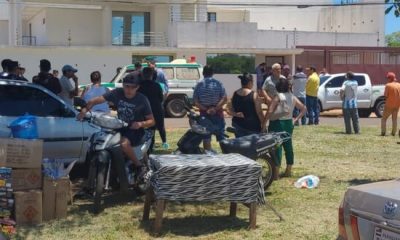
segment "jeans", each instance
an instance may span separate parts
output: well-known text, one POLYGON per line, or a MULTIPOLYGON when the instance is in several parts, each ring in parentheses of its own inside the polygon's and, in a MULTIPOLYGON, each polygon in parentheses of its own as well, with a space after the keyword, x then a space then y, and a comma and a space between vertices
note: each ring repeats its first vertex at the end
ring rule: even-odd
POLYGON ((360 131, 359 122, 358 109, 356 108, 343 108, 343 112, 345 127, 346 134, 350 134, 352 133, 351 122, 352 121, 354 132, 356 134, 358 134, 360 131))
POLYGON ((308 122, 309 125, 318 124, 319 124, 319 114, 320 114, 318 105, 318 101, 317 97, 309 96, 307 94, 306 99, 306 104, 309 121, 308 122))
MULTIPOLYGON (((214 133, 217 139, 217 141, 223 140, 225 137, 225 120, 223 116, 223 115, 216 114, 214 115, 205 114, 201 113, 201 117, 202 116, 206 118, 210 121, 211 121, 215 128, 216 128, 216 132, 214 133)), ((204 136, 204 141, 212 142, 211 141, 211 135, 204 136)))
MULTIPOLYGON (((300 110, 295 107, 293 111, 293 117, 297 117, 300 113, 300 110)), ((304 125, 306 124, 306 113, 301 119, 301 124, 304 125)), ((298 97, 298 100, 304 104, 306 103, 306 98, 304 97, 298 97)), ((297 122, 294 124, 298 125, 299 123, 297 122)))

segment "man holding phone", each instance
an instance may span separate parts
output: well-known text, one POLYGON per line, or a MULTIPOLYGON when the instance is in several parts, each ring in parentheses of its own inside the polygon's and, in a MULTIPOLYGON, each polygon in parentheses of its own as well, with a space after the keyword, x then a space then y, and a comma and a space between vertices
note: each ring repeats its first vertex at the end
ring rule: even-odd
POLYGON ((78 96, 79 90, 78 79, 76 75, 75 74, 78 70, 74 68, 70 65, 64 65, 62 69, 63 76, 60 79, 61 91, 59 95, 65 102, 71 105, 73 104, 73 97, 78 96), (74 83, 74 87, 72 84, 70 79, 72 79, 74 83))

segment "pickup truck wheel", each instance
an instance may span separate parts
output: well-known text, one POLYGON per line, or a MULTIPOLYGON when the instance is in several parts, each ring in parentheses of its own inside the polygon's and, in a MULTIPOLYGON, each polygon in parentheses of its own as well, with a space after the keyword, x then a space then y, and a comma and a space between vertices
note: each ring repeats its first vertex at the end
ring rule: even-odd
POLYGON ((377 117, 381 118, 383 115, 383 113, 385 105, 385 101, 381 101, 377 103, 375 107, 375 113, 377 117))
POLYGON ((368 118, 370 115, 372 111, 369 109, 358 109, 358 113, 360 118, 368 118))
POLYGON ((187 112, 185 108, 185 103, 183 99, 181 98, 173 98, 169 100, 168 101, 166 105, 166 112, 168 116, 175 118, 181 118, 185 116, 187 112))

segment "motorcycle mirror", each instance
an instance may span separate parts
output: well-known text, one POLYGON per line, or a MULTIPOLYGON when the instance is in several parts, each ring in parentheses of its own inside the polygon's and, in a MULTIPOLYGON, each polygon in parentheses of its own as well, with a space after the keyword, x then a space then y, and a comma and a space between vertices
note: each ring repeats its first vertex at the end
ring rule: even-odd
POLYGON ((79 97, 74 97, 73 102, 74 106, 77 107, 83 108, 86 107, 87 104, 85 100, 79 97))

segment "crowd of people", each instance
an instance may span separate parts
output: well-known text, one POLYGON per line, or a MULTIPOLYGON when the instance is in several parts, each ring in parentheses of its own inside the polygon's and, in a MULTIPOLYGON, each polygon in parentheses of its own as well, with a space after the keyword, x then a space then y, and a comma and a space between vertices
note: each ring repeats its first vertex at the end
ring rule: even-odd
MULTIPOLYGON (((232 125, 236 130, 236 137, 243 136, 264 131, 279 132, 284 131, 292 135, 295 126, 306 125, 319 125, 318 89, 320 84, 320 77, 329 73, 324 69, 318 74, 316 68, 312 66, 305 68, 297 66, 293 76, 289 66, 284 64, 276 63, 271 66, 263 63, 256 67, 256 85, 257 91, 253 91, 254 81, 252 74, 244 73, 239 76, 241 87, 235 92, 229 101, 223 84, 213 77, 214 73, 212 66, 204 66, 203 71, 203 80, 198 82, 194 90, 193 98, 195 106, 199 109, 200 115, 210 120, 220 130, 215 134, 218 141, 224 138, 225 125, 224 108, 227 103, 227 111, 232 117, 232 125), (268 109, 265 113, 262 108, 263 103, 268 109)), ((101 85, 101 73, 97 70, 90 74, 91 85, 86 86, 80 96, 88 103, 79 116, 81 119, 86 111, 98 111, 106 113, 110 113, 110 105, 116 109, 119 118, 129 123, 129 127, 121 131, 122 137, 122 149, 139 170, 143 167, 136 157, 131 147, 139 145, 144 134, 144 129, 149 128, 159 131, 163 148, 168 149, 167 139, 164 120, 164 101, 169 91, 167 81, 162 69, 158 69, 154 60, 150 60, 144 69, 141 63, 135 63, 135 71, 127 75, 123 80, 123 88, 111 90, 101 85)), ((58 70, 52 70, 50 61, 42 58, 39 65, 39 73, 33 77, 32 82, 41 85, 60 97, 67 103, 73 104, 73 98, 80 94, 77 74, 78 70, 70 65, 63 65, 62 70, 62 76, 58 79, 58 70)), ((343 102, 343 114, 345 126, 345 132, 359 134, 360 130, 357 102, 357 92, 358 84, 352 72, 348 72, 340 92, 340 96, 343 102)), ((394 73, 387 73, 388 83, 385 88, 386 103, 381 123, 381 132, 382 136, 386 135, 386 121, 391 115, 393 120, 392 135, 397 133, 397 117, 400 106, 400 85, 397 81, 394 73)), ((279 176, 282 157, 284 150, 286 161, 286 171, 280 176, 287 177, 291 176, 294 162, 294 154, 292 140, 288 140, 277 151, 276 171, 275 176, 279 176)), ((0 74, 0 78, 5 79, 28 81, 23 75, 25 70, 15 61, 6 59, 1 62, 3 70, 0 74)), ((211 136, 204 136, 203 143, 204 149, 211 151, 211 136)), ((149 151, 153 151, 154 139, 149 151)), ((117 76, 122 71, 118 67, 117 76)))

